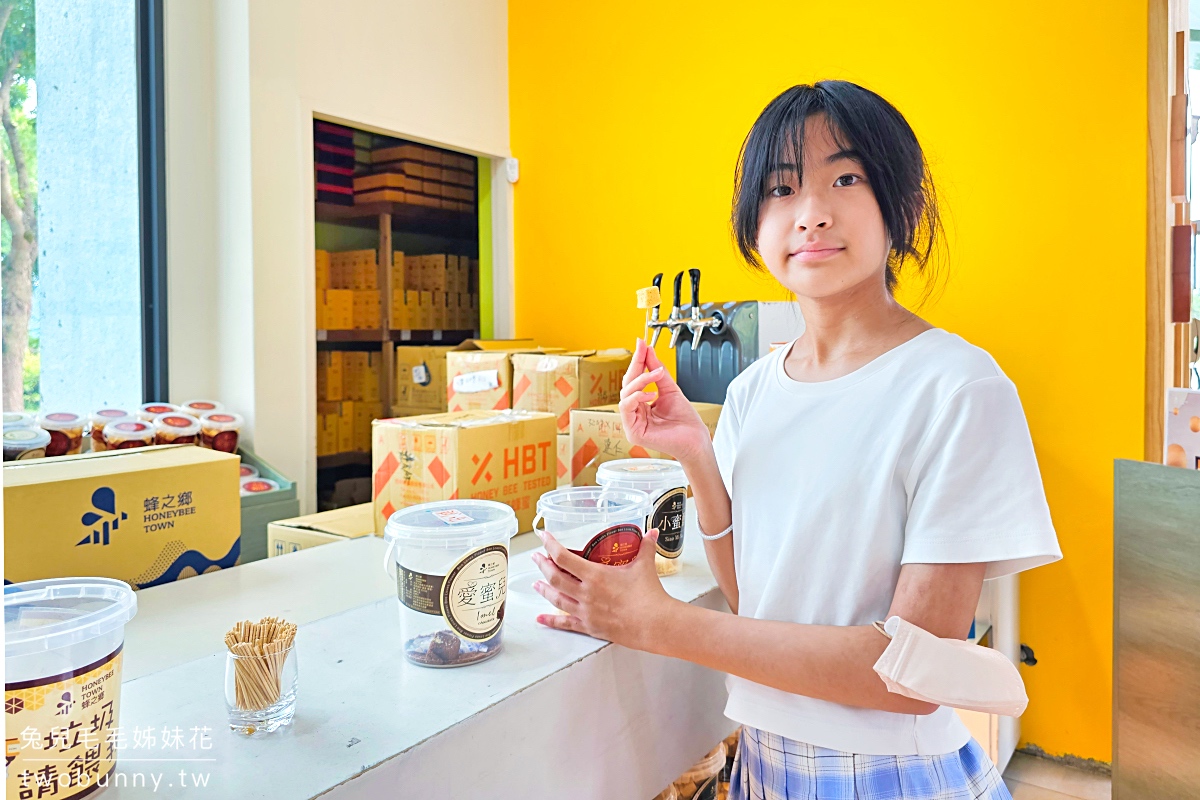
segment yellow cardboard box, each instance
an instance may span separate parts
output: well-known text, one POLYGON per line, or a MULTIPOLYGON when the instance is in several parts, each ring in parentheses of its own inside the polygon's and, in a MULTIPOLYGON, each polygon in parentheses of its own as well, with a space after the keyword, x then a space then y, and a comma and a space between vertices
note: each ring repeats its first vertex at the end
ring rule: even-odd
POLYGON ((587 408, 619 402, 623 376, 629 367, 633 354, 625 348, 599 351, 582 351, 559 354, 513 354, 513 409, 554 413, 561 434, 570 431, 570 410, 580 408, 587 408))
POLYGON ((318 414, 317 449, 318 456, 335 455, 338 451, 340 418, 338 413, 326 413, 318 414))
MULTIPOLYGON (((613 404, 589 409, 578 409, 570 411, 570 463, 572 484, 578 486, 595 485, 596 469, 600 463, 612 460, 643 457, 672 459, 670 455, 639 446, 634 446, 626 439, 617 406, 613 404)), ((711 435, 715 435, 722 407, 716 404, 693 402, 694 406, 706 425, 711 435)))
POLYGON ((395 401, 397 406, 447 411, 447 367, 446 354, 454 348, 450 346, 396 346, 395 351, 395 401))
POLYGON ((361 504, 269 523, 267 529, 267 557, 274 557, 321 545, 375 534, 372 503, 361 504))
POLYGON ((343 401, 340 405, 339 414, 337 447, 336 452, 351 452, 355 449, 354 444, 354 416, 357 403, 353 401, 343 401))
POLYGON ((380 294, 378 290, 353 290, 353 320, 355 329, 379 329, 379 312, 380 294))
POLYGON ((557 435, 557 487, 571 486, 571 460, 570 437, 570 433, 561 433, 557 435))
POLYGON ((317 351, 318 387, 318 400, 325 401, 337 401, 343 399, 344 385, 344 353, 340 351, 317 351))
POLYGON ((556 424, 552 415, 539 413, 476 411, 376 420, 372 432, 372 467, 376 533, 382 533, 384 524, 396 509, 428 501, 476 498, 508 503, 516 512, 521 532, 530 530, 539 496, 556 487, 556 424))
POLYGON ((315 251, 315 285, 318 293, 325 289, 331 288, 330 281, 330 252, 319 249, 315 251))
POLYGON ((5 580, 14 582, 82 575, 121 579, 140 589, 236 565, 240 558, 241 508, 239 493, 239 458, 235 455, 188 445, 166 446, 107 451, 59 458, 8 462, 3 465, 5 580))
POLYGON ((472 339, 463 343, 447 353, 447 386, 448 406, 450 411, 480 410, 504 410, 512 407, 512 366, 511 357, 514 352, 562 352, 560 348, 539 350, 532 340, 484 340, 472 339))
POLYGON ((324 312, 326 329, 335 330, 341 330, 352 329, 354 324, 354 291, 347 289, 331 289, 323 291, 325 311, 324 312))

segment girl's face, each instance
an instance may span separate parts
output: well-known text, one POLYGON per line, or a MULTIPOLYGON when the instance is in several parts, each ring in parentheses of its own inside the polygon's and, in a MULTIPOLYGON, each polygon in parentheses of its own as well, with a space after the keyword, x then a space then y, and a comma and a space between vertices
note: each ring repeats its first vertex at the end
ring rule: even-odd
POLYGON ((798 297, 825 298, 874 282, 884 287, 889 240, 880 210, 863 168, 852 151, 844 151, 835 140, 823 115, 808 119, 803 142, 803 186, 798 182, 796 168, 786 166, 768 178, 760 211, 757 248, 763 262, 775 278, 798 297))

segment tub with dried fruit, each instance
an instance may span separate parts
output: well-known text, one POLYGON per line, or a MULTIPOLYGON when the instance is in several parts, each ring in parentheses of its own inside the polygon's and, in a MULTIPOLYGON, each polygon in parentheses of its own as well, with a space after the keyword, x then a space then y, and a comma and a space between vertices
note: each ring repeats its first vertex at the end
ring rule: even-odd
POLYGON ((684 522, 688 485, 686 474, 678 462, 665 459, 633 458, 604 462, 597 468, 596 483, 603 487, 631 489, 642 491, 649 495, 652 505, 644 526, 645 530, 658 529, 656 568, 660 576, 678 574, 684 539, 684 522))
POLYGON ((507 590, 509 541, 518 531, 517 517, 510 505, 484 500, 452 500, 415 505, 393 513, 385 528, 385 568, 395 575, 401 627, 406 658, 416 665, 439 668, 465 666, 486 660, 500 653, 507 590))

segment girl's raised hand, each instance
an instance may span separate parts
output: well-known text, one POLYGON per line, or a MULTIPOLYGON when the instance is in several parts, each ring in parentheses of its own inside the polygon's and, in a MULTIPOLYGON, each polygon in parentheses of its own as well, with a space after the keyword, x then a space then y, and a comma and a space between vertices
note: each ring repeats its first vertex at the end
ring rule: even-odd
POLYGON ((699 415, 662 364, 653 350, 639 337, 631 364, 624 378, 619 407, 626 436, 632 444, 650 448, 664 452, 682 462, 688 461, 711 446, 709 432, 699 415), (656 385, 658 392, 645 391, 651 383, 656 385))

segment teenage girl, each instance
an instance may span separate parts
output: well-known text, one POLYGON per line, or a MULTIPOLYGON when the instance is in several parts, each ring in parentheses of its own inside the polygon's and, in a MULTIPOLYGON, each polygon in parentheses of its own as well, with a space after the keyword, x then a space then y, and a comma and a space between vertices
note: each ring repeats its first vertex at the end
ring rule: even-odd
POLYGON ((984 581, 1061 559, 1026 422, 1016 389, 988 353, 908 312, 892 296, 904 264, 925 270, 940 228, 934 191, 921 147, 903 116, 883 98, 851 82, 825 81, 789 89, 767 105, 745 139, 736 172, 732 221, 737 247, 752 266, 765 269, 798 299, 806 325, 803 335, 755 363, 731 383, 714 440, 656 356, 640 339, 622 390, 621 415, 630 442, 669 453, 682 463, 692 488, 708 561, 733 615, 696 607, 668 597, 655 573, 653 531, 630 566, 614 568, 584 561, 546 534, 537 591, 567 615, 542 615, 539 623, 703 665, 729 674, 726 716, 743 725, 729 798, 882 799, 1010 798, 997 770, 951 709, 889 693, 872 667, 890 642, 872 623, 896 615, 940 637, 966 639, 984 581))

